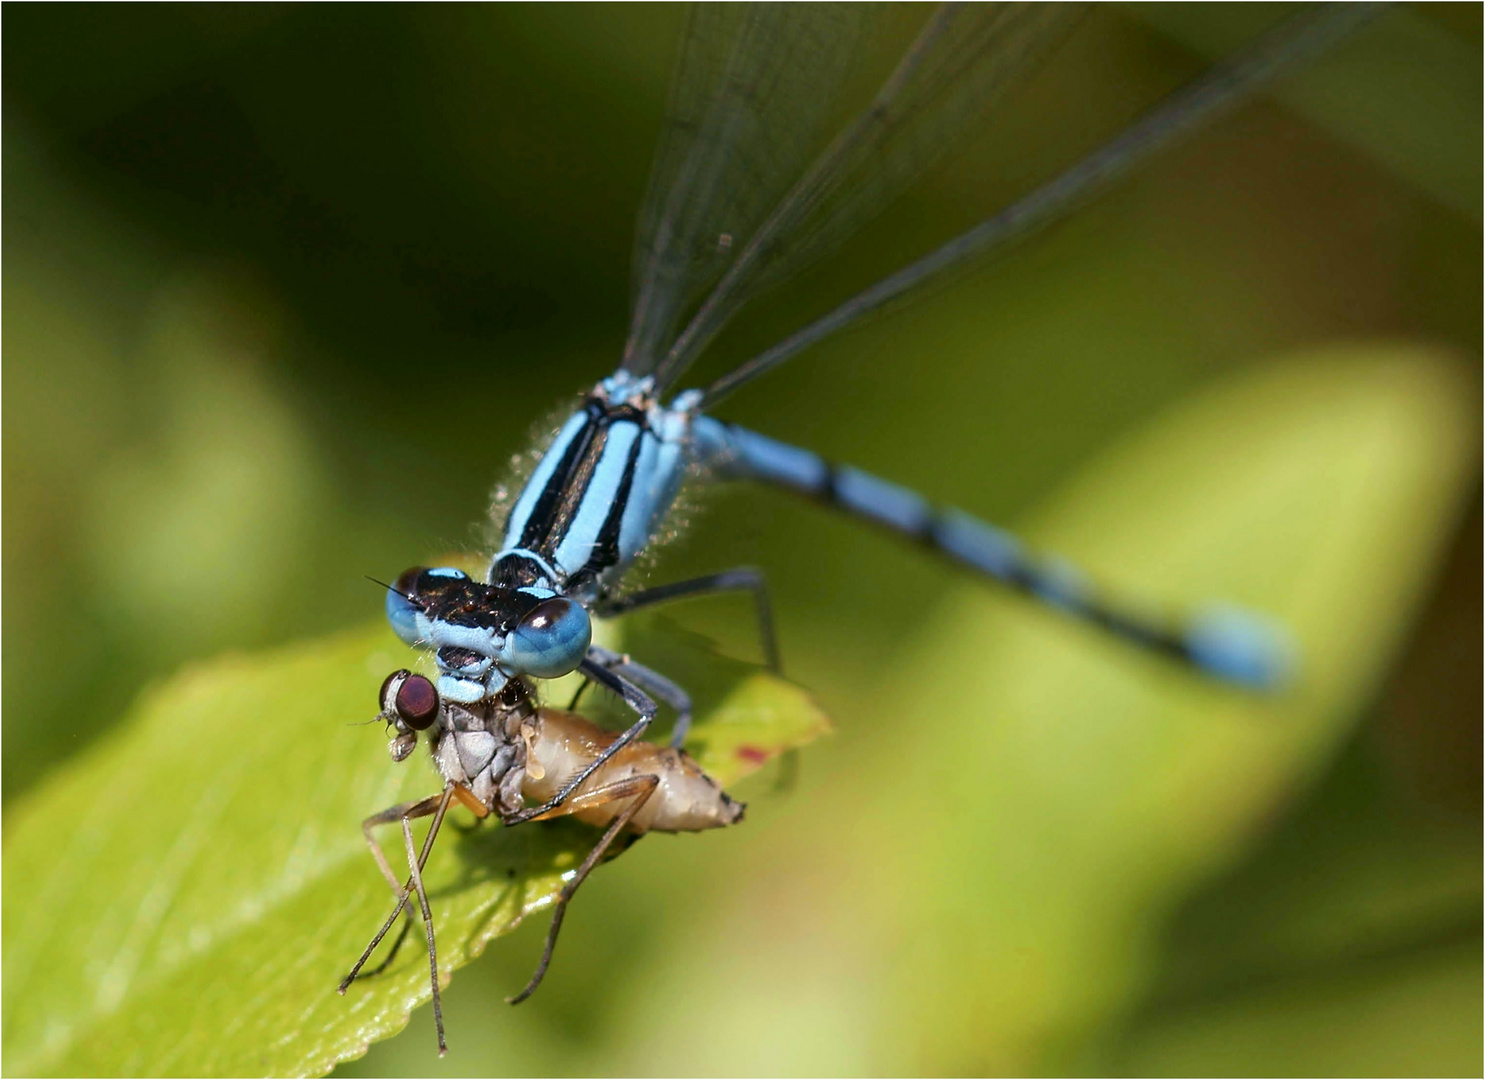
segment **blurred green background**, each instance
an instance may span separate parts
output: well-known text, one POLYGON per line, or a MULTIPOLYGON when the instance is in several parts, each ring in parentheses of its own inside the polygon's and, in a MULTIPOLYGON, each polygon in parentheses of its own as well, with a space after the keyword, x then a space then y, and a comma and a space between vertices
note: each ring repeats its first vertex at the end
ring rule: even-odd
MULTIPOLYGON (((316 635, 375 617, 381 601, 362 574, 384 577, 445 550, 471 548, 492 483, 558 405, 612 367, 624 337, 630 244, 683 12, 671 6, 36 6, 7 8, 4 49, 4 798, 12 801, 101 736, 142 686, 193 659, 316 635)), ((945 754, 931 728, 903 729, 891 689, 904 645, 929 635, 971 583, 860 527, 768 493, 720 494, 664 554, 656 581, 747 563, 768 569, 788 668, 837 717, 838 735, 808 752, 792 796, 753 785, 748 826, 718 836, 641 844, 589 885, 543 993, 514 1013, 500 999, 524 979, 540 930, 527 926, 456 977, 445 1001, 457 1053, 435 1065, 425 1016, 346 1074, 755 1071, 1478 1072, 1480 1063, 1480 505, 1476 480, 1436 539, 1438 568, 1343 743, 1150 919, 1130 971, 1088 974, 1114 987, 1094 1009, 1077 991, 1037 1018, 953 1030, 879 1022, 914 986, 883 987, 849 975, 808 1006, 758 990, 800 977, 784 960, 832 926, 819 904, 850 897, 828 870, 915 842, 914 792, 873 793, 900 759, 945 754)), ((1396 11, 1310 74, 1177 147, 1059 227, 907 309, 840 336, 728 402, 725 416, 869 469, 996 521, 1020 522, 1114 444, 1201 388, 1294 351, 1340 342, 1419 341, 1476 366, 1480 350, 1481 11, 1465 4, 1396 11)), ((719 369, 1053 171, 1281 8, 1099 8, 1053 62, 861 241, 735 327, 708 363, 719 369)), ((755 657, 746 606, 725 599, 674 613, 739 656, 755 657)), ((944 965, 938 994, 973 975, 944 965)), ((841 929, 841 956, 868 946, 841 929)), ((1048 648, 1088 648, 1075 633, 1048 648)))

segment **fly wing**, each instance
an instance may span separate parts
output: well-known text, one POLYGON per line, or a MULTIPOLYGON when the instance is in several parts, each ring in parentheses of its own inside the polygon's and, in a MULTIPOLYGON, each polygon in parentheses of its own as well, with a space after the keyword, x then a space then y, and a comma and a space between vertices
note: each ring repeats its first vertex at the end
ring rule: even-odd
POLYGON ((683 316, 720 277, 746 241, 820 148, 833 104, 872 8, 859 4, 698 4, 692 8, 672 85, 664 128, 641 215, 632 265, 631 323, 621 367, 635 376, 654 372, 668 350, 683 316))

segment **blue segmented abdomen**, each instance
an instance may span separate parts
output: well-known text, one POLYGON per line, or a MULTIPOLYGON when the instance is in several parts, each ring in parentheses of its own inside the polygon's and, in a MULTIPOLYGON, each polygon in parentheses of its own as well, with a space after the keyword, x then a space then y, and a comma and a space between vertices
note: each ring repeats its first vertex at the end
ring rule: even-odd
POLYGON ((1013 535, 958 510, 936 507, 912 491, 853 468, 832 464, 813 453, 707 417, 698 417, 693 426, 700 457, 721 477, 765 481, 810 497, 876 523, 1054 607, 1136 643, 1174 657, 1225 681, 1258 690, 1276 689, 1289 677, 1293 653, 1283 632, 1259 616, 1231 606, 1212 606, 1176 623, 1162 624, 1120 609, 1101 598, 1084 575, 1063 559, 1029 554, 1013 535))

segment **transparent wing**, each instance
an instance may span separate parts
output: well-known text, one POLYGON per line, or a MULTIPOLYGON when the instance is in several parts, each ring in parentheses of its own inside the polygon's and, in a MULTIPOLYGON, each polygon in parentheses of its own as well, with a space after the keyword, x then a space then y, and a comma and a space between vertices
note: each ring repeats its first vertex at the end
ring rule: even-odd
POLYGON ((1040 225, 1062 216, 1071 206, 1140 163, 1162 147, 1258 89, 1277 74, 1311 58, 1385 9, 1387 4, 1323 4, 1292 19, 1164 99, 1118 135, 1049 182, 901 270, 880 281, 709 385, 703 392, 702 407, 710 406, 728 393, 818 341, 953 268, 1001 248, 1040 225))
POLYGON ((733 244, 736 255, 656 370, 662 386, 671 384, 750 299, 830 252, 901 194, 921 173, 942 158, 979 114, 992 107, 998 96, 1060 43, 1084 12, 1083 4, 945 4, 936 10, 873 99, 824 149, 744 244, 733 244))
POLYGON ((664 129, 641 215, 632 268, 631 324, 621 366, 636 376, 653 371, 663 357, 684 314, 725 271, 742 244, 798 177, 824 140, 828 119, 871 8, 861 4, 707 4, 693 6, 674 79, 664 129))

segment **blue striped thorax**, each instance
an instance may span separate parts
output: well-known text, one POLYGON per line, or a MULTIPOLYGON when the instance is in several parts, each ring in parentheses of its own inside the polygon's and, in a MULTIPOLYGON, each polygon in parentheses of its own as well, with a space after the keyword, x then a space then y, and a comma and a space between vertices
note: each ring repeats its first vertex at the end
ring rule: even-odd
POLYGON ((692 455, 691 425, 695 417, 687 408, 664 407, 655 400, 651 378, 634 379, 622 372, 599 383, 557 433, 513 505, 505 523, 502 546, 492 561, 487 580, 507 588, 536 587, 549 589, 585 603, 593 603, 627 569, 652 538, 673 502, 692 455))
POLYGON ((531 586, 514 588, 477 582, 459 569, 415 567, 403 573, 387 593, 386 612, 393 630, 406 644, 433 649, 440 673, 437 688, 442 699, 467 704, 495 695, 512 677, 556 678, 575 670, 585 655, 593 633, 586 609, 548 588, 531 586))

